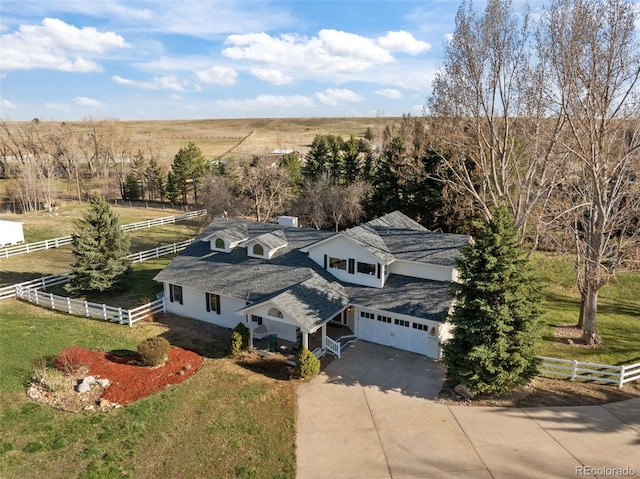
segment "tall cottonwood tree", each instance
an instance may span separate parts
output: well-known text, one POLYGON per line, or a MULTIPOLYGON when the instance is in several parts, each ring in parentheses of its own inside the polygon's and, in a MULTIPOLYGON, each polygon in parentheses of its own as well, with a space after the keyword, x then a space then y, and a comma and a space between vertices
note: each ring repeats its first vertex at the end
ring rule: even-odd
POLYGON ((433 120, 434 133, 441 139, 443 149, 453 154, 442 158, 449 170, 439 178, 460 194, 473 199, 473 203, 485 219, 489 219, 495 206, 506 205, 513 214, 520 239, 531 233, 535 241, 540 230, 536 221, 548 198, 548 193, 557 181, 552 161, 554 146, 562 118, 549 122, 543 94, 545 76, 532 60, 530 44, 531 39, 528 11, 521 16, 515 13, 511 0, 489 0, 483 13, 476 12, 471 3, 465 0, 458 10, 453 38, 445 46, 442 66, 433 83, 433 91, 426 108, 433 120))
POLYGON ((563 188, 556 190, 552 205, 566 244, 574 245, 569 250, 573 257, 581 299, 579 325, 583 331, 583 340, 591 345, 602 342, 596 326, 598 293, 630 255, 640 247, 640 232, 638 226, 640 211, 640 46, 637 35, 638 12, 631 3, 620 0, 555 0, 543 15, 538 38, 538 48, 551 84, 546 92, 554 115, 567 118, 560 140, 565 159, 563 166, 563 188))

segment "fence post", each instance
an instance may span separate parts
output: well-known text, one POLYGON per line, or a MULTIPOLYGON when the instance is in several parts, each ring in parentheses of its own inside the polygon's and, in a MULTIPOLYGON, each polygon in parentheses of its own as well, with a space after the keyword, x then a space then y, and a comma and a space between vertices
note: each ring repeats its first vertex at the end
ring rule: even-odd
POLYGON ((107 319, 106 304, 104 304, 102 305, 103 313, 103 318, 106 322, 107 319))
POLYGON ((69 297, 67 297, 67 303, 68 313, 71 314, 71 298, 69 297))
POLYGON ((119 322, 122 323, 122 308, 120 307, 118 307, 119 322))
POLYGON ((85 315, 87 317, 89 317, 89 315, 88 302, 86 300, 84 301, 85 315))
POLYGON ((127 310, 128 319, 128 323, 131 328, 132 326, 132 317, 131 310, 127 310))
POLYGON ((571 374, 570 381, 575 381, 577 366, 578 366, 578 362, 577 360, 573 360, 572 363, 572 369, 571 374))
POLYGON ((35 304, 38 305, 40 304, 39 301, 38 289, 35 289, 35 304))
POLYGON ((623 365, 620 370, 618 383, 618 387, 623 387, 624 383, 624 379, 626 367, 627 366, 623 365))
POLYGON ((49 294, 50 298, 50 303, 52 311, 54 308, 55 310, 55 306, 54 295, 52 293, 49 294))

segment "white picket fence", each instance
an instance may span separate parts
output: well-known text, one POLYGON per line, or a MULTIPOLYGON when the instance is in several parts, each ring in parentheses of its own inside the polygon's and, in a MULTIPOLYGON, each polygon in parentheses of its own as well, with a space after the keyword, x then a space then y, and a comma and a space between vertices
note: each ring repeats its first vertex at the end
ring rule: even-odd
POLYGON ((545 375, 554 376, 558 376, 568 378, 572 381, 579 380, 586 380, 617 384, 620 387, 629 382, 640 380, 640 363, 618 366, 606 365, 602 364, 560 359, 541 356, 540 373, 545 375))
POLYGON ((136 308, 129 310, 121 308, 64 297, 45 292, 38 289, 26 288, 18 287, 17 296, 21 299, 35 304, 40 306, 74 315, 114 322, 131 326, 135 323, 160 311, 165 312, 165 308, 164 297, 136 308))
MULTIPOLYGON (((135 323, 160 311, 166 312, 164 297, 130 310, 112 306, 84 301, 56 295, 44 291, 47 287, 63 284, 69 281, 69 272, 65 272, 58 275, 51 275, 9 286, 0 289, 0 300, 16 297, 34 304, 70 314, 116 322, 131 326, 135 323)), ((131 254, 127 256, 132 262, 137 263, 180 251, 194 240, 188 240, 182 242, 131 254)))
MULTIPOLYGON (((71 235, 32 243, 16 245, 0 248, 0 258, 7 258, 11 256, 45 250, 60 247, 71 243, 72 238, 71 235)), ((204 209, 186 213, 185 215, 172 216, 148 220, 121 226, 121 229, 128 232, 131 231, 174 223, 197 217, 206 215, 208 210, 204 209)))

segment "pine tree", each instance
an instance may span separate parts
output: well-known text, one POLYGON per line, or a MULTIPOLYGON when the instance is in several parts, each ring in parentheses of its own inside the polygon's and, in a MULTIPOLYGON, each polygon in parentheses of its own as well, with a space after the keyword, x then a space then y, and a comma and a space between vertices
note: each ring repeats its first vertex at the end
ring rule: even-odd
POLYGON ((316 135, 308 152, 305 158, 305 164, 303 168, 303 174, 304 178, 313 181, 317 180, 328 168, 328 164, 331 156, 331 151, 329 143, 325 135, 316 135))
POLYGON ((130 241, 128 235, 120 228, 119 219, 110 207, 105 198, 100 195, 93 195, 89 201, 89 209, 77 223, 77 231, 72 234, 73 255, 75 259, 66 288, 73 293, 84 293, 94 291, 105 291, 123 289, 131 270, 130 261, 124 257, 129 254, 130 241))
POLYGON ((539 322, 539 299, 535 284, 527 267, 526 253, 518 244, 513 221, 504 207, 495 211, 492 219, 484 224, 475 243, 463 246, 463 257, 458 262, 460 281, 450 285, 456 301, 451 319, 453 338, 444 344, 444 359, 450 377, 476 393, 503 394, 525 384, 537 373, 537 349, 540 339, 539 322))

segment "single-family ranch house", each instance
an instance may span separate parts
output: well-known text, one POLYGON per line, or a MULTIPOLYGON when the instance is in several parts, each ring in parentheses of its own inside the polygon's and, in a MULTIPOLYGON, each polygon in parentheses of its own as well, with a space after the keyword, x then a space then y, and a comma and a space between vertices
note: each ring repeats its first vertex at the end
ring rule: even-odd
POLYGON ((22 222, 13 221, 0 219, 0 246, 6 245, 10 245, 24 242, 23 226, 22 222))
POLYGON ((460 255, 460 247, 471 240, 470 236, 432 232, 397 211, 339 233, 292 226, 295 222, 287 218, 284 224, 269 224, 236 219, 216 218, 205 230, 202 235, 156 276, 155 280, 163 283, 167 311, 233 329, 241 321, 251 330, 251 341, 271 334, 282 340, 309 346, 310 337, 322 345, 320 350, 340 354, 339 344, 327 335, 327 324, 337 325, 357 338, 437 358, 441 357, 441 342, 449 337, 447 317, 453 304, 447 282, 457 280, 455 261, 460 255))

